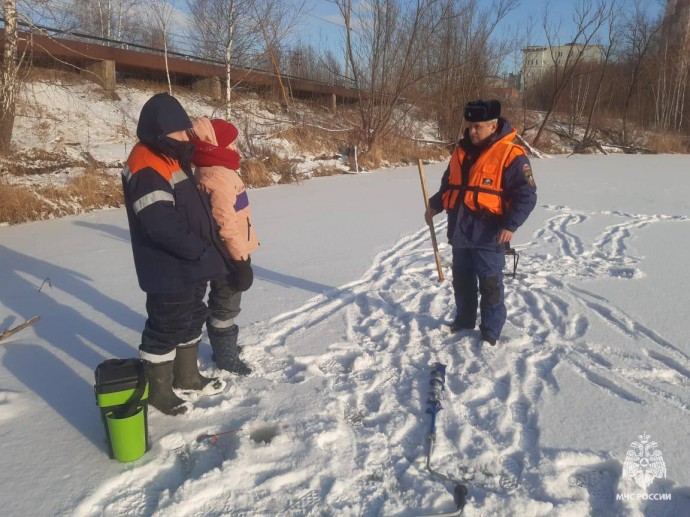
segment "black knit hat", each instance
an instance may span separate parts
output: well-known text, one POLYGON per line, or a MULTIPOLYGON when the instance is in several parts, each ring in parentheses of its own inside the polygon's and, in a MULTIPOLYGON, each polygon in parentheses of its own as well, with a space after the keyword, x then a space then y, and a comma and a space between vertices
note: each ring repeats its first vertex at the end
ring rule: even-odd
POLYGON ((465 119, 469 122, 480 122, 494 120, 499 118, 501 114, 501 103, 497 100, 478 100, 468 102, 465 108, 464 115, 465 119))
POLYGON ((140 115, 137 128, 137 135, 140 141, 147 144, 155 142, 158 138, 173 132, 184 130, 188 129, 192 127, 192 122, 182 106, 176 98, 166 93, 158 93, 151 97, 143 106, 140 115))

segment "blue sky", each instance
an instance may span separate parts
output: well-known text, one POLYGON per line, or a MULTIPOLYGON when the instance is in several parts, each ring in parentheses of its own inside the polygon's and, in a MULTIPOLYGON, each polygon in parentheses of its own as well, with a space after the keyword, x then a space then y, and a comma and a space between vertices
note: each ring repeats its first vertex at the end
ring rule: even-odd
MULTIPOLYGON (((542 21, 545 5, 549 7, 550 19, 554 25, 559 27, 558 39, 561 44, 570 41, 574 35, 575 27, 572 14, 577 4, 584 0, 520 0, 519 6, 499 27, 499 34, 513 35, 518 28, 524 34, 528 26, 532 25, 530 44, 541 45, 547 44, 542 25, 542 21)), ((343 53, 343 23, 337 8, 333 3, 327 0, 306 0, 306 12, 296 38, 291 44, 299 42, 321 49, 330 49, 337 56, 343 53)), ((646 0, 645 5, 652 14, 662 13, 665 0, 646 0)), ((187 8, 185 0, 172 0, 182 18, 186 17, 187 8)), ((502 67, 504 72, 514 71, 516 60, 512 57, 508 57, 502 67)), ((633 9, 634 0, 619 0, 624 9, 633 9)), ((480 0, 480 7, 484 8, 492 6, 493 0, 480 0)), ((516 54, 520 54, 519 49, 516 48, 516 54)), ((180 34, 180 40, 185 37, 180 34)), ((588 0, 594 2, 598 0, 588 0)))
MULTIPOLYGON (((542 26, 544 8, 548 3, 550 18, 554 24, 560 26, 559 37, 561 43, 565 43, 571 39, 575 30, 575 25, 572 19, 572 14, 576 5, 583 0, 521 0, 519 8, 500 26, 500 31, 508 33, 514 33, 516 28, 524 29, 532 22, 531 44, 546 44, 546 40, 542 26)), ((336 6, 327 0, 307 0, 308 13, 305 17, 303 28, 301 32, 303 42, 318 48, 331 48, 336 54, 341 52, 342 44, 342 22, 336 6)), ((652 0, 645 3, 650 12, 657 14, 662 12, 664 0, 652 0)), ((633 0, 620 0, 624 8, 633 8, 633 0)), ((484 7, 492 5, 492 0, 480 0, 480 5, 484 7)))

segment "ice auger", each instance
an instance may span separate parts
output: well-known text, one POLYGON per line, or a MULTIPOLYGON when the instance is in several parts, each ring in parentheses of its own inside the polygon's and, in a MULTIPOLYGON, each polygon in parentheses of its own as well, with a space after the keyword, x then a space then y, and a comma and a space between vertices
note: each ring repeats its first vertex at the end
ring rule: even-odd
POLYGON ((467 487, 462 483, 454 480, 434 470, 431 466, 431 458, 436 437, 436 417, 438 413, 442 408, 442 401, 444 396, 446 365, 439 363, 435 363, 432 368, 429 384, 429 393, 427 401, 428 407, 426 411, 431 415, 431 421, 430 428, 427 438, 427 452, 426 467, 431 475, 447 483, 452 483, 454 487, 453 497, 458 511, 450 513, 437 514, 435 515, 452 516, 461 514, 463 509, 466 504, 467 487))

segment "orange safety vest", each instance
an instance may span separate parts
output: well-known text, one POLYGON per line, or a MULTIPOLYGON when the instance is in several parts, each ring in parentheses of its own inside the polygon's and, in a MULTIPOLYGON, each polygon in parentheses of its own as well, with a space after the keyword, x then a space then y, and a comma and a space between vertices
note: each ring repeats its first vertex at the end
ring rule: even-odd
POLYGON ((507 209, 507 202, 503 199, 502 180, 503 172, 515 157, 526 154, 523 148, 512 142, 518 131, 514 130, 499 140, 481 154, 470 170, 468 185, 463 184, 462 171, 462 164, 466 154, 462 146, 457 146, 450 160, 449 189, 442 194, 443 205, 445 210, 452 210, 456 208, 459 196, 464 193, 464 204, 471 210, 480 214, 501 217, 507 209))

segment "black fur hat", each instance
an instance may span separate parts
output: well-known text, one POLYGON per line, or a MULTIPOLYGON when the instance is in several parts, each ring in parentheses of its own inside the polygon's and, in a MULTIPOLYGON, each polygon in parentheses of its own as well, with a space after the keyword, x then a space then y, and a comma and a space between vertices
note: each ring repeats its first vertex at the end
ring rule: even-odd
POLYGON ((468 102, 465 108, 464 115, 465 119, 469 122, 480 122, 498 119, 501 114, 501 103, 497 100, 479 100, 468 102))

